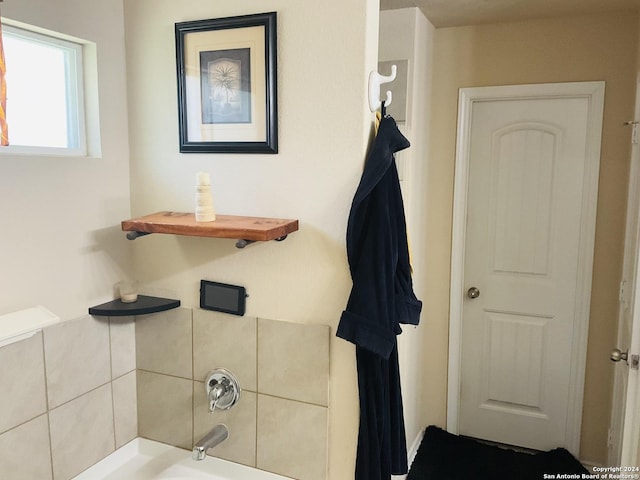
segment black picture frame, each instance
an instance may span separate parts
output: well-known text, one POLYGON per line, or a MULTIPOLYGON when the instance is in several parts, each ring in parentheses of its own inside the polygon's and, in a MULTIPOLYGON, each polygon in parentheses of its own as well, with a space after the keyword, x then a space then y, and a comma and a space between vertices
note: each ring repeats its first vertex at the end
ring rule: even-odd
POLYGON ((276 154, 278 150, 277 99, 277 12, 264 13, 222 18, 175 23, 179 136, 179 148, 181 153, 245 153, 276 154))

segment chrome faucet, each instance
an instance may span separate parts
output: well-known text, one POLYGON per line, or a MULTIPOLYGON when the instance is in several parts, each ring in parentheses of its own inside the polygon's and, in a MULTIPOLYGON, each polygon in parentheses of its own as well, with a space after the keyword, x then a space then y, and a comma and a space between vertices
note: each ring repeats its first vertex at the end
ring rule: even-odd
POLYGON ((212 412, 219 406, 220 399, 224 397, 230 392, 232 387, 228 378, 225 377, 219 380, 214 379, 210 381, 208 385, 209 387, 208 399, 209 401, 209 411, 212 412))
MULTIPOLYGON (((231 408, 239 401, 241 389, 235 376, 227 370, 222 368, 218 368, 209 372, 205 379, 205 392, 207 397, 209 412, 213 413, 216 409, 221 410, 226 410, 231 408)), ((229 435, 228 427, 223 424, 218 424, 201 439, 195 445, 192 451, 192 458, 199 461, 205 459, 208 450, 215 447, 227 439, 229 435)))
POLYGON ((205 459, 208 450, 215 447, 227 439, 229 434, 228 429, 225 424, 218 424, 199 441, 195 445, 192 452, 192 456, 193 460, 201 461, 205 459))
POLYGON ((222 410, 226 410, 231 408, 239 401, 241 390, 237 378, 228 370, 221 368, 210 371, 205 379, 205 394, 206 392, 209 408, 209 412, 213 413, 215 409, 222 410))

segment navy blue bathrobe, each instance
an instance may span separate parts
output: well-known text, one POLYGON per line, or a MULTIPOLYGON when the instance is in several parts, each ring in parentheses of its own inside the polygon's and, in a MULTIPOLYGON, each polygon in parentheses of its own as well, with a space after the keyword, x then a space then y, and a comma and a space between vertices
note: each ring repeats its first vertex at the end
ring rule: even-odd
POLYGON ((384 117, 381 122, 376 138, 367 158, 361 180, 352 203, 347 229, 347 253, 353 284, 348 302, 337 329, 337 336, 354 343, 356 347, 360 409, 360 423, 355 476, 355 480, 389 480, 391 474, 403 474, 407 472, 407 457, 396 336, 401 333, 400 323, 418 325, 422 305, 413 292, 404 210, 394 153, 409 147, 409 142, 400 132, 393 117, 384 117))

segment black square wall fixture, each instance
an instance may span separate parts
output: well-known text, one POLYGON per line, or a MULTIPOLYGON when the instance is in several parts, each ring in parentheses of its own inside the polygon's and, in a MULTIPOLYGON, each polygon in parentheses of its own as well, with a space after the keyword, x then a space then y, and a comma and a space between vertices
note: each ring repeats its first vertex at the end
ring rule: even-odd
POLYGON ((245 287, 204 280, 201 280, 200 295, 200 308, 209 310, 213 310, 236 315, 243 316, 245 312, 247 294, 245 287))

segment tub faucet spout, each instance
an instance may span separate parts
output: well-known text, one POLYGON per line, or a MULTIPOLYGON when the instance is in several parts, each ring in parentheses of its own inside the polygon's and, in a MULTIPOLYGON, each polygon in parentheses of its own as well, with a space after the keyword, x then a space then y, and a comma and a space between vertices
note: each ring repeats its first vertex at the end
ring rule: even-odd
POLYGON ((193 460, 203 460, 206 458, 206 454, 208 450, 218 445, 228 438, 229 432, 225 424, 218 424, 201 439, 196 444, 193 449, 192 454, 193 460))

